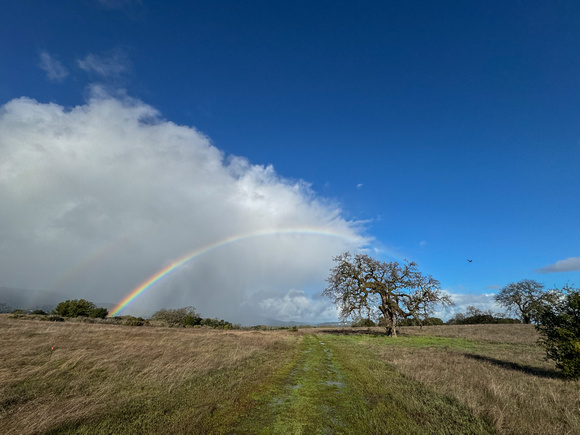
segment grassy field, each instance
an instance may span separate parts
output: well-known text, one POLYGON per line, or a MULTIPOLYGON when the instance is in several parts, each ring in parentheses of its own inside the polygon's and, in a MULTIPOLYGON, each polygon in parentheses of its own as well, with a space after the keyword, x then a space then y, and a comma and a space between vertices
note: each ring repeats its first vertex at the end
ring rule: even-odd
POLYGON ((3 433, 261 433, 265 434, 456 433, 580 433, 580 383, 562 380, 536 344, 536 331, 528 325, 478 325, 402 328, 397 339, 385 337, 380 329, 301 329, 297 331, 227 331, 192 328, 133 327, 75 322, 56 323, 19 319, 0 314, 0 426, 3 433))

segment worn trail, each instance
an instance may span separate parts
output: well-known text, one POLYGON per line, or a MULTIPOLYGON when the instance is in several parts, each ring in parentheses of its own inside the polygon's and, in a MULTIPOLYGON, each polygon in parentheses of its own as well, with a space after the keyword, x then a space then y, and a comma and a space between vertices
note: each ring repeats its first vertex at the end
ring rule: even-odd
POLYGON ((287 374, 275 390, 261 399, 259 405, 252 414, 245 417, 237 429, 237 433, 278 433, 282 434, 303 433, 323 434, 344 433, 349 425, 347 408, 356 400, 346 384, 344 374, 333 353, 333 349, 318 335, 305 335, 300 354, 291 365, 287 374))
POLYGON ((286 367, 282 374, 264 391, 260 394, 251 410, 240 418, 233 433, 279 434, 314 434, 407 433, 419 434, 452 433, 490 433, 489 426, 484 422, 476 418, 463 406, 451 399, 437 394, 421 385, 404 377, 391 366, 381 361, 371 346, 363 345, 361 339, 339 336, 310 334, 304 336, 299 353, 286 367))

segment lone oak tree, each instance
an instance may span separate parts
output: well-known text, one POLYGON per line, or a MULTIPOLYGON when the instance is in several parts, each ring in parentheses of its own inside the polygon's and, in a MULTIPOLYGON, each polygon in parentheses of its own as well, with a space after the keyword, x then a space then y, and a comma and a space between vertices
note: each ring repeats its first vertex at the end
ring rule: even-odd
POLYGON ((348 252, 333 258, 337 265, 331 269, 330 275, 327 279, 328 285, 322 293, 327 296, 341 309, 341 317, 345 319, 354 316, 368 315, 378 309, 380 313, 388 335, 395 337, 397 320, 412 317, 428 317, 436 305, 448 306, 453 304, 451 298, 441 292, 440 283, 429 275, 424 275, 418 271, 417 263, 405 261, 405 265, 394 262, 381 262, 364 254, 360 254, 353 256, 348 252))
POLYGON ((510 311, 519 314, 524 324, 529 324, 538 316, 544 305, 553 305, 559 301, 562 296, 562 292, 556 289, 547 291, 544 291, 544 285, 534 280, 525 279, 515 283, 511 283, 501 289, 501 290, 495 297, 495 301, 500 305, 504 306, 510 311))

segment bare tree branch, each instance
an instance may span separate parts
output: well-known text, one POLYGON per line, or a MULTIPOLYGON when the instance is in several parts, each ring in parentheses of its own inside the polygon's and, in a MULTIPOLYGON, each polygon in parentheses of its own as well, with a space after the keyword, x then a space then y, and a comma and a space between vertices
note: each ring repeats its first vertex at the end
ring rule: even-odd
POLYGON ((365 254, 360 254, 353 256, 348 252, 333 258, 337 265, 331 269, 330 275, 327 279, 328 285, 322 294, 330 298, 341 310, 341 316, 345 319, 350 317, 368 315, 373 312, 376 317, 380 317, 389 335, 396 336, 396 324, 399 319, 411 317, 419 318, 426 317, 433 312, 435 306, 440 305, 446 306, 454 304, 448 295, 442 294, 439 282, 430 276, 421 274, 416 263, 406 261, 402 265, 396 262, 381 262, 365 254))

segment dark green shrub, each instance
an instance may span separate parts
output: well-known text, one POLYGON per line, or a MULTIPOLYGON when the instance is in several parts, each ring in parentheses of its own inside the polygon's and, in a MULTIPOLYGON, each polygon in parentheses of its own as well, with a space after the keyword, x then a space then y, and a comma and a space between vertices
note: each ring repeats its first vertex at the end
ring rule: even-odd
POLYGON ((47 315, 48 313, 44 312, 46 311, 40 310, 35 310, 30 314, 39 315, 47 315))
POLYGON ((67 300, 58 304, 52 313, 65 317, 81 317, 104 318, 108 315, 108 310, 105 308, 99 308, 93 303, 84 299, 75 300, 67 300))
POLYGON ((554 360, 557 366, 562 372, 565 377, 572 379, 580 379, 580 290, 567 287, 564 289, 568 292, 562 300, 551 306, 545 306, 539 314, 536 328, 543 336, 540 340, 540 344, 545 348, 548 358, 554 360))
POLYGON ((147 321, 141 317, 127 316, 123 319, 123 324, 126 326, 141 326, 146 325, 147 321))
POLYGON ((89 317, 95 318, 99 318, 103 319, 107 317, 108 313, 108 310, 105 308, 95 308, 90 312, 89 317))
POLYGON ((183 318, 182 322, 184 326, 188 327, 192 327, 201 324, 201 317, 196 314, 188 314, 183 318))
POLYGON ((48 317, 49 322, 50 321, 57 322, 64 322, 65 319, 63 317, 56 315, 52 315, 48 317))

